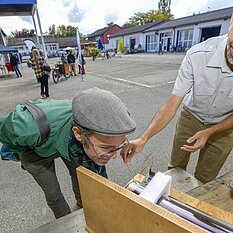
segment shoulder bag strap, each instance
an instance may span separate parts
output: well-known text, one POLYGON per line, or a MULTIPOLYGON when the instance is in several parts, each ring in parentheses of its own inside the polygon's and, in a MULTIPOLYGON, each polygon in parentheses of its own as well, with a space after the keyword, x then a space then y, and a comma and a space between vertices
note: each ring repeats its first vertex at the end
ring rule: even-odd
POLYGON ((23 104, 27 109, 33 116, 37 123, 40 133, 41 140, 40 141, 40 145, 44 142, 45 142, 48 137, 50 133, 50 127, 49 122, 47 117, 41 108, 34 104, 33 102, 29 101, 25 101, 23 104))

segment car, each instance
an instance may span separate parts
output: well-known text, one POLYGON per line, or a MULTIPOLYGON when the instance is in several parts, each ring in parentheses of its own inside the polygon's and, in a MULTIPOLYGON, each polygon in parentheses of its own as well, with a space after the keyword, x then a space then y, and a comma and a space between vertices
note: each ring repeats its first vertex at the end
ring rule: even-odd
POLYGON ((48 59, 49 58, 53 58, 53 54, 52 51, 49 51, 47 54, 48 59))

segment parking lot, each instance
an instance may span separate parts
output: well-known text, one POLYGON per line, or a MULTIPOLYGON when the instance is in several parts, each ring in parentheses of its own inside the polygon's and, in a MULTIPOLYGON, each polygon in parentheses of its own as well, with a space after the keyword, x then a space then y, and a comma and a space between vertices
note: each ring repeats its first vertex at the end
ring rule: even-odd
MULTIPOLYGON (((184 53, 171 53, 160 56, 156 54, 142 54, 123 55, 120 57, 108 59, 98 58, 95 62, 90 58, 86 58, 86 75, 71 76, 68 80, 63 80, 56 85, 53 81, 51 77, 49 81, 50 98, 59 99, 71 99, 76 92, 95 86, 111 91, 121 98, 126 104, 132 116, 135 120, 137 124, 137 131, 128 138, 133 139, 145 130, 154 115, 165 102, 171 92, 180 65, 184 56, 184 53)), ((20 233, 25 233, 41 225, 54 220, 53 214, 46 204, 43 193, 35 182, 27 172, 22 170, 19 163, 13 162, 0 161, 0 209, 1 233, 15 232, 20 233)), ((155 137, 148 142, 142 153, 136 156, 129 165, 129 170, 123 163, 120 157, 112 161, 107 165, 109 179, 121 185, 125 185, 135 174, 144 168, 144 174, 152 166, 153 171, 166 171, 169 160, 172 143, 173 134, 177 115, 169 126, 155 137), (152 155, 149 160, 144 163, 145 158, 151 153, 152 155)), ((13 109, 16 105, 28 99, 34 100, 40 98, 40 87, 36 80, 33 70, 23 63, 23 78, 17 78, 12 72, 9 77, 3 78, 0 77, 0 115, 6 114, 13 109)), ((75 202, 71 188, 71 184, 68 173, 62 162, 58 159, 56 165, 57 173, 64 195, 72 209, 75 210, 75 202)), ((220 174, 223 174, 231 169, 233 154, 232 152, 220 174)), ((198 154, 193 154, 188 169, 189 173, 193 173, 198 154)), ((59 58, 53 58, 48 61, 53 66, 59 58)))

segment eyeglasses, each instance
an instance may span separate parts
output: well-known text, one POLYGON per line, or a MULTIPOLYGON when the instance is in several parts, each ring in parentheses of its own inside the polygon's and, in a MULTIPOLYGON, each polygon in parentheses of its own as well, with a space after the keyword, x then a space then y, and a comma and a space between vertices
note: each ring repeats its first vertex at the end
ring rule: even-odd
POLYGON ((128 139, 126 138, 125 142, 118 147, 118 148, 110 150, 107 152, 99 155, 99 152, 98 154, 95 148, 97 146, 95 145, 91 142, 89 137, 87 135, 86 137, 88 142, 92 148, 98 156, 100 158, 105 158, 112 155, 114 153, 126 147, 129 143, 128 139))

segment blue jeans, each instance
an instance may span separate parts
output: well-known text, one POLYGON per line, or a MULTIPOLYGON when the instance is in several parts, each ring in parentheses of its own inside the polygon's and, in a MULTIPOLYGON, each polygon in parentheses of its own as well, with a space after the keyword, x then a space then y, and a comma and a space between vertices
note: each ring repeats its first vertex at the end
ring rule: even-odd
MULTIPOLYGON (((52 156, 48 157, 42 157, 38 155, 30 149, 20 157, 21 161, 22 167, 30 173, 42 189, 45 195, 46 200, 48 205, 53 212, 56 218, 59 218, 68 214, 71 213, 70 207, 68 205, 61 191, 59 183, 56 175, 55 168, 55 162, 54 160, 60 156, 58 153, 52 156)), ((76 169, 77 165, 69 161, 64 159, 61 157, 63 161, 68 169, 71 177, 73 190, 76 198, 80 198, 80 194, 77 177, 76 173, 76 169)))
POLYGON ((22 75, 18 67, 18 65, 14 66, 13 67, 15 72, 17 76, 18 77, 22 76, 22 75))

